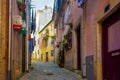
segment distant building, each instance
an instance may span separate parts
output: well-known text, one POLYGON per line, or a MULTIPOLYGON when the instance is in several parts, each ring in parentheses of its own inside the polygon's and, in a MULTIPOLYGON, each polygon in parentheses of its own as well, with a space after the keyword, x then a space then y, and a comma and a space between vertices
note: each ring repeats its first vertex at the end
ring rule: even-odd
POLYGON ((40 61, 49 62, 49 61, 53 61, 54 59, 54 40, 55 36, 54 29, 54 22, 52 20, 39 32, 40 38, 39 38, 40 52, 40 61))
POLYGON ((37 45, 34 46, 34 50, 32 54, 32 61, 35 61, 33 60, 38 61, 39 59, 39 29, 38 31, 40 24, 39 25, 40 16, 42 12, 41 10, 37 10, 35 14, 36 14, 35 18, 36 16, 36 27, 34 35, 35 39, 35 44, 37 45))
POLYGON ((41 13, 39 17, 39 26, 38 30, 40 31, 50 22, 52 18, 53 10, 51 7, 45 6, 45 7, 42 11, 41 9, 41 13))

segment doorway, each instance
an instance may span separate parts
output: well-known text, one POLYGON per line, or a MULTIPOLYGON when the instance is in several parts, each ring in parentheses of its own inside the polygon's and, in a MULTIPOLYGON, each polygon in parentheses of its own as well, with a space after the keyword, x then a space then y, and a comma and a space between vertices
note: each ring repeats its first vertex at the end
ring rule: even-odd
POLYGON ((80 36, 80 24, 79 24, 76 30, 77 36, 77 69, 80 70, 81 70, 81 54, 80 47, 81 43, 80 36))
POLYGON ((120 80, 120 7, 118 10, 111 15, 104 21, 102 25, 103 25, 102 30, 103 31, 102 34, 102 63, 103 67, 102 65, 103 69, 103 80, 120 80))
POLYGON ((26 51, 25 50, 26 48, 25 43, 26 45, 25 41, 25 37, 27 36, 23 35, 22 42, 22 73, 25 73, 26 69, 26 54, 25 56, 26 51))
POLYGON ((48 62, 48 52, 46 52, 46 62, 48 62))

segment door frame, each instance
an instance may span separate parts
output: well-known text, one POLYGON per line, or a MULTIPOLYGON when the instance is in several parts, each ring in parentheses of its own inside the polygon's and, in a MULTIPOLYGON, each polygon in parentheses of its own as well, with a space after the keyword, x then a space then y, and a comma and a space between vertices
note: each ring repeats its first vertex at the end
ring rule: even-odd
POLYGON ((94 72, 95 80, 103 80, 103 74, 102 65, 103 67, 102 62, 102 29, 103 25, 102 27, 102 22, 105 21, 106 18, 110 17, 110 15, 114 13, 119 7, 120 9, 120 3, 117 4, 113 6, 115 7, 112 7, 108 12, 104 13, 101 13, 104 15, 100 15, 98 14, 96 19, 95 22, 96 27, 95 28, 96 32, 95 37, 96 35, 95 40, 95 44, 94 47, 95 45, 94 56, 94 72))

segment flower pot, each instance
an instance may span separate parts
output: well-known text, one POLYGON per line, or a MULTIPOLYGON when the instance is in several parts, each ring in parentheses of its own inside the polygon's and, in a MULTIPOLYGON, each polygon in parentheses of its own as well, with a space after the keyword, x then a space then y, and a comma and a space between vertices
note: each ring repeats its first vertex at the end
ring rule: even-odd
POLYGON ((25 35, 27 32, 25 27, 22 27, 21 32, 20 30, 20 34, 25 35))
POLYGON ((17 4, 20 11, 24 11, 26 7, 26 4, 24 2, 18 1, 17 0, 17 4))
POLYGON ((21 30, 22 29, 22 25, 18 24, 13 24, 13 29, 16 30, 21 30))
POLYGON ((59 48, 59 44, 57 44, 56 47, 59 48))
POLYGON ((24 11, 26 7, 26 5, 19 5, 19 9, 20 11, 24 11))

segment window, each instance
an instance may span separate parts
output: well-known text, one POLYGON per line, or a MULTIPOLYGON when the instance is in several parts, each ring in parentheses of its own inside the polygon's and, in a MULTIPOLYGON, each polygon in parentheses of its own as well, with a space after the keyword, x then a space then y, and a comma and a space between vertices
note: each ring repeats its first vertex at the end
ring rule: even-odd
POLYGON ((54 54, 54 50, 51 50, 51 56, 52 58, 54 54))

